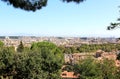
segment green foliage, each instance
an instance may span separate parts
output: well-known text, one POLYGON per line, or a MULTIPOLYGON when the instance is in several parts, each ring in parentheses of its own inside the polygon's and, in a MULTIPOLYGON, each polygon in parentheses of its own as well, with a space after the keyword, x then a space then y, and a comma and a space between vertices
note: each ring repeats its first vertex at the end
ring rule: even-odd
POLYGON ((120 23, 111 23, 110 26, 107 27, 107 30, 111 30, 116 28, 120 26, 120 23))
POLYGON ((33 43, 31 47, 32 52, 33 51, 37 51, 41 52, 42 64, 41 62, 42 66, 42 70, 47 73, 49 73, 47 77, 47 79, 54 79, 58 78, 59 75, 60 77, 60 73, 59 72, 63 64, 63 59, 64 61, 63 54, 59 48, 54 44, 49 42, 39 42, 37 43, 33 43))
MULTIPOLYGON (((58 48, 55 44, 48 42, 40 42, 36 43, 33 43, 31 47, 32 48, 23 48, 27 50, 21 51, 23 53, 15 53, 14 48, 15 47, 3 47, 0 51, 0 76, 3 77, 3 76, 15 79, 61 79, 60 75, 62 66, 64 62, 63 52, 64 47, 58 48), (61 48, 62 50, 62 51, 60 50, 61 48)), ((90 58, 83 60, 79 63, 75 65, 67 65, 67 68, 66 66, 65 70, 70 71, 75 71, 75 72, 80 74, 80 79, 120 79, 120 68, 115 66, 114 61, 110 60, 96 61, 93 59, 90 58)), ((86 49, 86 48, 88 49, 86 52, 89 50, 89 52, 91 52, 90 50, 94 50, 106 48, 109 48, 110 50, 119 47, 119 45, 108 44, 105 44, 101 45, 83 45, 79 50, 81 50, 81 48, 86 49)), ((76 47, 70 47, 70 51, 74 52, 74 51, 78 50, 76 47)))
POLYGON ((96 52, 98 50, 102 50, 106 52, 110 52, 118 50, 120 50, 120 44, 113 44, 107 43, 109 44, 93 44, 87 45, 89 44, 83 44, 78 47, 79 46, 75 47, 76 46, 70 47, 66 47, 60 46, 60 50, 61 49, 63 53, 82 53, 80 52, 84 53, 82 52, 87 53, 96 52))
POLYGON ((116 46, 117 50, 120 50, 120 44, 117 44, 116 46))
POLYGON ((16 73, 13 72, 15 71, 14 68, 15 68, 13 64, 14 62, 14 53, 11 51, 10 51, 8 47, 7 48, 3 48, 0 52, 0 75, 2 76, 6 76, 4 77, 9 76, 10 76, 16 73))
MULTIPOLYGON (((35 11, 42 8, 43 7, 47 5, 47 1, 49 0, 0 0, 6 2, 11 5, 12 5, 16 8, 20 8, 27 11, 35 11)), ((74 2, 79 3, 85 1, 83 0, 61 0, 64 2, 74 2)))
POLYGON ((120 79, 120 66, 119 68, 118 66, 116 75, 115 79, 120 79))
POLYGON ((20 8, 27 11, 36 11, 37 9, 41 9, 43 7, 47 5, 47 0, 1 0, 8 3, 9 3, 9 4, 14 6, 16 8, 20 8))
POLYGON ((117 67, 115 65, 114 61, 110 60, 103 59, 105 60, 101 61, 95 61, 94 59, 88 58, 88 59, 81 61, 80 62, 80 63, 74 66, 75 68, 75 72, 80 74, 80 79, 116 79, 117 77, 117 73, 116 75, 117 71, 117 67))
POLYGON ((16 59, 15 65, 16 63, 16 70, 17 74, 12 78, 17 79, 46 79, 45 71, 44 73, 43 70, 41 68, 41 61, 42 61, 40 53, 38 52, 34 53, 36 52, 32 52, 30 53, 23 53, 16 56, 15 61, 16 59))
MULTIPOLYGON (((119 28, 120 26, 120 17, 119 19, 118 17, 117 21, 119 21, 119 22, 114 22, 113 24, 113 22, 109 24, 111 25, 107 27, 107 30, 112 30, 116 28, 119 28)), ((120 9, 120 6, 119 7, 120 9)))
POLYGON ((17 52, 23 52, 24 50, 24 46, 21 40, 20 43, 17 49, 17 52))
POLYGON ((98 68, 97 63, 93 60, 95 59, 88 59, 81 61, 79 64, 75 66, 76 70, 75 68, 76 71, 74 71, 80 74, 80 79, 102 79, 101 72, 100 68, 98 68))
POLYGON ((60 76, 61 68, 63 64, 63 54, 57 46, 52 43, 46 42, 37 42, 39 43, 34 43, 31 48, 32 49, 27 48, 26 49, 26 51, 20 51, 23 53, 15 53, 15 51, 13 51, 13 47, 5 47, 1 50, 0 51, 0 73, 1 79, 4 75, 4 77, 8 78, 12 77, 10 78, 17 79, 60 79, 60 76), (28 52, 27 50, 28 49, 28 52))
POLYGON ((4 46, 4 44, 1 40, 0 43, 0 48, 4 46))
POLYGON ((31 52, 30 47, 24 47, 24 53, 30 52, 30 50, 31 52))
POLYGON ((100 63, 100 68, 102 72, 103 79, 116 79, 116 75, 117 69, 113 60, 110 60, 104 59, 103 63, 100 63))
POLYGON ((64 71, 73 72, 74 70, 74 65, 65 65, 65 67, 61 70, 64 71))

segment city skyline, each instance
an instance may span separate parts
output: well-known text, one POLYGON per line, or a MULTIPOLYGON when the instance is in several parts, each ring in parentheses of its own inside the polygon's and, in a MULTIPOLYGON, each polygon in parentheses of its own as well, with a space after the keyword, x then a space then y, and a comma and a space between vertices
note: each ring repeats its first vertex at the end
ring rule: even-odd
POLYGON ((79 4, 73 3, 64 3, 59 0, 54 0, 54 2, 48 0, 48 2, 47 6, 42 8, 42 9, 35 12, 29 12, 19 9, 15 9, 14 7, 3 2, 0 3, 0 18, 1 16, 0 23, 1 21, 0 26, 1 26, 0 31, 0 36, 59 36, 82 37, 120 37, 120 30, 119 28, 114 30, 109 31, 107 30, 106 30, 108 25, 109 26, 111 22, 116 22, 116 21, 119 16, 119 10, 118 5, 119 7, 120 1, 118 0, 111 0, 99 1, 93 0, 91 1, 87 0, 84 2, 79 4))

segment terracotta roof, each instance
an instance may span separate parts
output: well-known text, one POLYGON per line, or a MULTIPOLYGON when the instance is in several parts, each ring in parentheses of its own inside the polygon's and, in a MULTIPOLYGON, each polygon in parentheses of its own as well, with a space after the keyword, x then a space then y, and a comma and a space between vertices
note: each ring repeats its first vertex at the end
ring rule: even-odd
POLYGON ((61 77, 64 78, 75 78, 75 79, 79 77, 79 75, 75 75, 75 73, 73 72, 64 71, 61 73, 61 77))

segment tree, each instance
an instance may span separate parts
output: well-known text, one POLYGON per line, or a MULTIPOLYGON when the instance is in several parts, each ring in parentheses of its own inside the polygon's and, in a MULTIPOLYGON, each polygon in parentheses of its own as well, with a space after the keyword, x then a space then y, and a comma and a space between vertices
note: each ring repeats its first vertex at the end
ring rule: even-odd
POLYGON ((1 40, 0 42, 0 47, 3 47, 4 45, 4 44, 1 40))
POLYGON ((47 79, 47 75, 45 75, 49 73, 42 72, 44 71, 40 68, 42 68, 41 65, 42 67, 41 63, 42 59, 41 58, 41 53, 39 52, 21 53, 15 53, 10 50, 9 50, 8 46, 7 48, 5 47, 4 49, 0 51, 0 61, 1 59, 0 64, 0 79, 47 79))
POLYGON ((115 64, 113 60, 104 59, 102 63, 99 64, 99 66, 102 72, 103 79, 117 79, 116 75, 117 71, 117 66, 116 68, 115 64))
POLYGON ((16 55, 15 58, 15 64, 14 62, 16 72, 17 72, 13 77, 13 79, 48 79, 46 77, 48 76, 46 74, 48 73, 43 72, 43 70, 41 68, 42 64, 41 63, 42 61, 40 52, 31 52, 29 53, 21 53, 16 55))
POLYGON ((117 71, 118 73, 117 68, 117 66, 116 68, 114 61, 112 60, 103 59, 102 61, 96 61, 95 59, 87 58, 89 59, 82 60, 79 64, 75 65, 75 72, 79 73, 80 75, 80 79, 119 79, 118 76, 117 71))
POLYGON ((103 79, 101 75, 101 73, 102 73, 100 68, 98 67, 97 62, 94 61, 94 59, 89 58, 81 61, 80 62, 80 63, 76 65, 75 64, 75 69, 74 69, 76 73, 80 74, 80 75, 79 79, 103 79))
POLYGON ((39 42, 37 43, 33 43, 31 47, 32 52, 33 51, 36 51, 41 53, 41 60, 42 58, 41 66, 42 64, 41 68, 45 73, 49 73, 48 74, 46 79, 59 79, 60 77, 60 71, 63 64, 63 60, 64 60, 62 51, 54 44, 49 42, 39 42))
MULTIPOLYGON (((39 43, 34 43, 31 48, 31 50, 26 52, 22 51, 21 52, 23 53, 13 53, 16 51, 13 51, 11 47, 9 48, 10 47, 5 47, 1 50, 0 51, 0 77, 3 79, 3 76, 6 79, 10 78, 11 76, 11 79, 60 79, 60 76, 61 68, 63 64, 63 54, 60 50, 55 44, 47 42, 37 42, 39 43)), ((20 45, 19 47, 21 47, 22 43, 22 41, 20 45)))
POLYGON ((8 47, 6 48, 5 46, 0 52, 0 73, 1 79, 5 78, 9 78, 8 77, 10 78, 11 75, 12 77, 15 73, 16 75, 15 70, 15 66, 13 65, 14 63, 14 53, 11 51, 10 51, 8 47))
MULTIPOLYGON (((14 6, 16 8, 20 8, 27 11, 35 11, 42 8, 43 6, 44 8, 47 4, 47 1, 49 0, 0 0, 3 1, 9 4, 14 6)), ((74 2, 79 3, 85 1, 83 0, 61 0, 64 2, 74 2)))
POLYGON ((107 27, 108 30, 114 29, 118 27, 120 27, 120 23, 111 23, 110 26, 107 27))
POLYGON ((24 51, 24 47, 22 41, 20 41, 20 43, 17 49, 17 52, 23 52, 24 51))
MULTIPOLYGON (((116 28, 120 28, 120 22, 114 22, 116 23, 111 23, 110 26, 107 27, 107 30, 111 30, 116 28)), ((120 21, 120 18, 118 18, 117 21, 120 21)), ((120 6, 119 7, 120 9, 120 6)))

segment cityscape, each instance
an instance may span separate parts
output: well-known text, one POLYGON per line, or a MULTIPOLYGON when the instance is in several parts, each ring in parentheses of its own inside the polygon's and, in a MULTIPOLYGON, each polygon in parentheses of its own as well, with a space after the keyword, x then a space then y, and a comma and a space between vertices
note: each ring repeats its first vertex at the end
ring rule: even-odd
MULTIPOLYGON (((63 79, 79 79, 81 76, 81 74, 74 71, 74 69, 70 69, 80 62, 85 61, 87 59, 91 58, 96 61, 100 62, 105 60, 106 58, 108 62, 109 61, 113 61, 113 65, 114 63, 115 67, 118 67, 119 69, 120 65, 120 59, 119 61, 118 57, 120 50, 120 40, 119 38, 109 37, 111 38, 105 37, 107 38, 93 37, 47 37, 29 36, 0 36, 0 41, 3 42, 5 47, 12 47, 15 49, 10 49, 17 52, 18 53, 19 53, 31 50, 33 51, 32 47, 33 47, 35 42, 37 44, 41 43, 42 47, 47 45, 44 45, 45 42, 47 44, 51 43, 55 44, 58 48, 59 46, 60 50, 64 50, 63 51, 63 59, 62 57, 64 64, 63 63, 60 69, 61 70, 63 71, 58 75, 63 79), (85 44, 85 51, 78 52, 79 48, 82 49, 85 44), (23 47, 20 47, 21 44, 23 44, 23 47), (24 47, 27 47, 27 49, 26 51, 24 47), (71 52, 69 52, 67 51, 71 49, 71 52), (91 46, 89 49, 88 46, 91 46), (104 47, 105 45, 105 49, 103 49, 104 47), (100 46, 102 47, 99 47, 100 46), (62 49, 61 48, 62 46, 62 49), (106 50, 107 49, 109 50, 106 50)), ((9 78, 12 79, 12 77, 9 78)))
POLYGON ((0 0, 0 79, 120 79, 120 0, 0 0))
POLYGON ((34 42, 39 42, 46 41, 51 42, 57 45, 58 46, 62 45, 67 47, 68 45, 68 47, 71 46, 83 44, 104 44, 111 43, 115 44, 116 43, 120 43, 119 38, 109 37, 104 38, 106 37, 102 38, 104 37, 99 38, 101 37, 45 37, 31 36, 0 36, 0 39, 3 43, 4 41, 5 46, 12 46, 17 47, 19 44, 21 40, 25 46, 29 46, 30 48, 30 45, 34 42))

